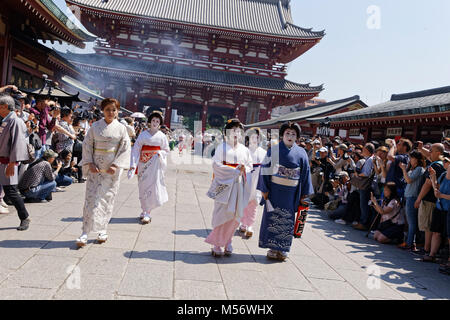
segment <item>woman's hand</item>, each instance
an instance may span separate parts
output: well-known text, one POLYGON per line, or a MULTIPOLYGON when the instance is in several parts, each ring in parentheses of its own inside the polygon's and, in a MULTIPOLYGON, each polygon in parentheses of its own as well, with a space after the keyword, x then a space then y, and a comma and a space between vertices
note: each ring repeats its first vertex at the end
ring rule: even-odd
POLYGON ((95 173, 93 174, 99 173, 99 169, 92 163, 90 163, 89 166, 89 170, 91 173, 95 173))
POLYGON ((439 199, 443 196, 442 195, 440 191, 436 188, 435 190, 434 188, 434 193, 436 198, 439 199))
POLYGON ((405 163, 401 162, 400 161, 399 166, 402 170, 405 170, 407 166, 405 163))
POLYGON ((377 201, 373 193, 371 192, 370 198, 373 204, 375 205, 377 201))
POLYGON ((422 200, 417 199, 414 204, 414 208, 419 209, 421 201, 422 200))
POLYGON ((107 173, 111 175, 114 175, 116 173, 117 169, 117 167, 113 165, 112 166, 108 168, 107 173))
POLYGON ((428 170, 429 170, 430 177, 436 177, 436 171, 430 166, 428 170))

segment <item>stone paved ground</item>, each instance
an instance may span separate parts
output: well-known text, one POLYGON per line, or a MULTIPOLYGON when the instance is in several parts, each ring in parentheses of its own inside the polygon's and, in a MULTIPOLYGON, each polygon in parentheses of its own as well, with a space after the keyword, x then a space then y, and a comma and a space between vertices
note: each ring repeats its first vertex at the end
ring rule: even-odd
POLYGON ((212 201, 205 195, 211 180, 211 168, 209 164, 176 164, 171 161, 166 178, 170 200, 167 204, 153 212, 153 221, 147 226, 139 225, 137 217, 140 212, 136 177, 130 181, 124 176, 109 229, 110 240, 101 245, 94 243, 95 235, 91 235, 89 245, 77 251, 74 241, 81 231, 81 216, 84 194, 84 184, 76 184, 69 187, 66 192, 55 194, 52 203, 27 205, 32 218, 31 229, 25 232, 16 232, 18 221, 14 208, 10 214, 0 216, 0 299, 450 299, 450 277, 439 274, 438 265, 422 263, 415 257, 392 246, 380 245, 348 226, 341 226, 323 218, 320 212, 311 210, 302 240, 295 239, 289 259, 285 263, 272 262, 266 259, 266 250, 260 249, 257 244, 261 207, 254 237, 247 240, 236 234, 233 241, 235 250, 232 257, 214 258, 210 255, 210 246, 203 241, 211 229, 212 201), (370 279, 367 270, 378 269, 381 280, 377 287, 375 278, 370 279))

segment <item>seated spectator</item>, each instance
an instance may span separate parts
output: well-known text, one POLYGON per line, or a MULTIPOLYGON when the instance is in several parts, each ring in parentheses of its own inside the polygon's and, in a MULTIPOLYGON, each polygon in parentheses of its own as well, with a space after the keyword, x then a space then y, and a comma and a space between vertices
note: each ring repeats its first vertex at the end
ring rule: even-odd
POLYGON ((57 161, 53 162, 54 167, 56 162, 56 170, 57 168, 57 164, 61 162, 62 166, 55 180, 57 184, 57 187, 67 187, 73 183, 73 178, 78 176, 78 169, 74 166, 76 165, 74 161, 72 161, 72 154, 69 150, 65 149, 61 152, 57 161))
POLYGON ((26 202, 42 202, 51 201, 51 193, 56 190, 56 184, 55 179, 57 176, 62 165, 61 163, 58 164, 57 171, 53 172, 51 165, 59 155, 50 149, 45 151, 43 157, 30 165, 28 169, 24 174, 18 185, 20 191, 26 198, 26 202))
POLYGON ((408 234, 406 242, 402 243, 399 247, 403 249, 415 251, 414 238, 418 228, 418 209, 414 208, 414 204, 417 199, 421 185, 421 179, 425 171, 426 162, 422 154, 419 151, 415 150, 410 153, 409 171, 407 171, 407 166, 403 163, 399 164, 403 172, 404 178, 407 184, 405 191, 406 209, 406 215, 408 226, 408 234))
POLYGON ((400 199, 397 193, 397 186, 392 182, 388 182, 384 188, 384 198, 380 207, 373 193, 371 195, 372 204, 375 210, 381 215, 380 223, 374 234, 374 239, 379 242, 384 244, 396 240, 402 240, 404 236, 403 232, 404 228, 404 214, 401 207, 400 199))

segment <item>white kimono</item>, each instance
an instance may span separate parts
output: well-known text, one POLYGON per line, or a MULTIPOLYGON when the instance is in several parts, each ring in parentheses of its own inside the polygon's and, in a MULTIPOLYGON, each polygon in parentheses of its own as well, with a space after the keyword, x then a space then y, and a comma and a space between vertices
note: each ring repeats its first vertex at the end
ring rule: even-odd
POLYGON ((164 175, 167 165, 167 157, 170 152, 169 144, 166 135, 159 131, 152 136, 148 130, 144 130, 138 137, 132 149, 131 156, 131 167, 138 168, 138 177, 139 195, 142 211, 148 213, 152 210, 163 205, 164 203, 168 201, 168 195, 164 179, 164 175), (156 151, 156 154, 150 158, 149 152, 141 158, 142 146, 151 146, 160 147, 160 150, 156 151))
POLYGON ((243 145, 239 143, 234 150, 229 144, 225 142, 217 146, 213 160, 213 168, 214 178, 211 186, 207 194, 211 198, 215 200, 212 221, 212 227, 215 228, 233 219, 239 222, 243 215, 243 211, 248 203, 250 194, 246 190, 245 184, 251 184, 251 177, 250 173, 253 169, 252 159, 249 150, 243 145), (238 169, 223 163, 224 161, 229 164, 234 164, 245 165, 246 177, 239 176, 240 171, 238 169))
MULTIPOLYGON (((247 192, 250 194, 249 201, 250 202, 254 200, 259 204, 262 197, 261 192, 257 188, 258 180, 260 172, 260 166, 258 166, 253 168, 253 170, 250 175, 251 175, 251 183, 247 184, 247 192)), ((252 160, 253 165, 262 164, 267 152, 263 148, 259 147, 259 146, 255 148, 250 145, 249 149, 252 160)))
POLYGON ((116 120, 115 120, 108 125, 103 119, 94 123, 87 133, 83 143, 82 159, 83 171, 87 173, 85 204, 83 214, 83 233, 96 232, 106 232, 107 226, 112 216, 114 201, 119 188, 120 177, 124 169, 130 168, 130 154, 131 146, 129 137, 126 128, 116 120), (99 169, 100 173, 91 173, 88 166, 91 162, 99 169), (117 168, 116 173, 113 175, 106 173, 109 167, 114 164, 117 168))

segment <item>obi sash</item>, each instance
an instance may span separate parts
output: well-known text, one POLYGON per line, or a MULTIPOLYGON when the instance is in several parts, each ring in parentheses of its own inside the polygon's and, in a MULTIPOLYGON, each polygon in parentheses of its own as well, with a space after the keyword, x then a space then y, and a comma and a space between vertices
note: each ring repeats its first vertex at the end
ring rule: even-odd
POLYGON ((261 164, 253 164, 253 167, 254 169, 261 166, 261 164))
POLYGON ((147 162, 151 159, 154 154, 154 151, 158 151, 161 150, 160 146, 154 146, 144 145, 141 150, 140 158, 140 162, 146 163, 147 162))
POLYGON ((276 184, 285 186, 294 187, 298 186, 299 182, 299 180, 295 180, 276 176, 272 176, 271 179, 272 182, 276 184))
POLYGON ((232 164, 225 161, 223 161, 223 165, 229 166, 235 168, 239 166, 239 164, 232 164))
POLYGON ((0 164, 9 164, 9 158, 5 157, 0 157, 0 164))

